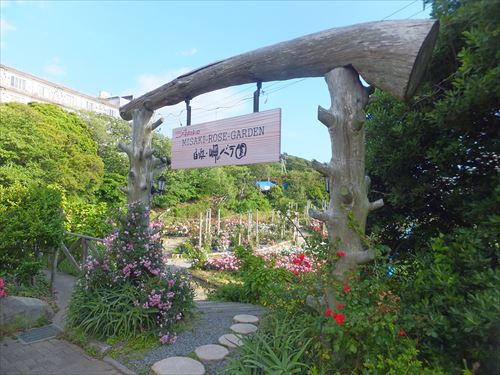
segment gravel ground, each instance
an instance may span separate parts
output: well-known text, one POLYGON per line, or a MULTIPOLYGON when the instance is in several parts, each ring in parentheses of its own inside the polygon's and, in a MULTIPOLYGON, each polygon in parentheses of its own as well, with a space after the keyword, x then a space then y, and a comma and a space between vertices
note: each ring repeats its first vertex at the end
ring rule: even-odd
MULTIPOLYGON (((168 346, 162 346, 154 349, 145 354, 142 360, 134 360, 126 363, 126 366, 139 373, 145 373, 157 361, 173 356, 194 356, 194 350, 199 346, 209 344, 218 344, 218 338, 224 334, 231 333, 230 326, 235 323, 231 320, 235 315, 244 313, 255 315, 261 315, 264 310, 259 307, 247 304, 231 303, 228 302, 220 303, 208 301, 199 301, 198 306, 201 313, 199 317, 194 321, 191 329, 183 332, 179 335, 175 344, 168 346)), ((224 361, 205 366, 207 371, 207 375, 215 375, 220 373, 223 368, 227 365, 228 359, 224 361)), ((232 351, 229 357, 236 354, 237 351, 232 351)))

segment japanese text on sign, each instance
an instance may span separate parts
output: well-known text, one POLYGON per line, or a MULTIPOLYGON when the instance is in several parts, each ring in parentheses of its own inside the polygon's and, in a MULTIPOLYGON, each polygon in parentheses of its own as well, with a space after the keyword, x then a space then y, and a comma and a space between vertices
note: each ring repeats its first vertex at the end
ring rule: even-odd
POLYGON ((280 151, 281 109, 275 109, 268 111, 255 113, 248 115, 185 127, 173 129, 172 142, 172 169, 248 164, 279 161, 280 151))

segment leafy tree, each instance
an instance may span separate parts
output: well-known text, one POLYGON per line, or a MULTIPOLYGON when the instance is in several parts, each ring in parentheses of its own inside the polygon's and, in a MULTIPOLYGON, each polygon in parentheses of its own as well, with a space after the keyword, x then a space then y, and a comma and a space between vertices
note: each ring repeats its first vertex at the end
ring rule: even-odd
POLYGON ((0 140, 0 183, 6 187, 18 182, 26 184, 32 181, 41 183, 45 185, 56 184, 62 187, 70 194, 89 195, 100 187, 103 170, 103 164, 97 153, 97 147, 87 126, 75 114, 67 112, 54 105, 34 103, 28 105, 17 103, 0 104, 0 121, 2 133, 0 140))
POLYGON ((473 225, 483 213, 477 209, 480 201, 487 197, 498 183, 499 124, 500 80, 499 51, 492 46, 500 45, 500 1, 455 1, 435 0, 433 4, 433 15, 440 19, 441 31, 430 68, 427 81, 413 100, 406 104, 401 103, 381 92, 377 92, 377 101, 369 107, 369 120, 367 124, 367 167, 375 194, 384 196, 387 206, 370 216, 371 227, 380 232, 384 241, 396 249, 411 249, 441 232, 448 232, 456 227, 473 225))
POLYGON ((50 187, 32 185, 26 187, 16 183, 9 187, 0 186, 0 273, 6 273, 13 276, 17 281, 30 283, 33 278, 43 265, 39 262, 39 254, 52 252, 59 244, 62 238, 64 229, 64 221, 61 208, 61 195, 58 190, 50 187))
POLYGON ((399 292, 403 312, 413 319, 408 328, 420 344, 419 350, 425 359, 438 362, 455 373, 463 369, 463 361, 476 369, 474 373, 491 374, 499 372, 498 334, 500 325, 498 307, 500 299, 498 260, 500 256, 498 244, 499 202, 499 153, 500 53, 496 46, 500 45, 500 2, 496 0, 430 0, 433 6, 433 16, 440 19, 441 30, 426 81, 410 103, 401 103, 382 92, 376 92, 376 101, 370 106, 367 124, 367 166, 376 198, 383 197, 387 206, 370 216, 370 229, 381 236, 381 240, 393 249, 390 261, 396 261, 393 288, 399 292))

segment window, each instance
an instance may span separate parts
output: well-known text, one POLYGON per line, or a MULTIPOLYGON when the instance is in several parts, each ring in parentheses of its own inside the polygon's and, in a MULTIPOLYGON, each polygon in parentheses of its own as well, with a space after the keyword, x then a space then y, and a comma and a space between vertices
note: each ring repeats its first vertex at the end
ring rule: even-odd
POLYGON ((19 78, 13 75, 11 77, 11 86, 17 88, 17 89, 26 90, 26 80, 19 78))

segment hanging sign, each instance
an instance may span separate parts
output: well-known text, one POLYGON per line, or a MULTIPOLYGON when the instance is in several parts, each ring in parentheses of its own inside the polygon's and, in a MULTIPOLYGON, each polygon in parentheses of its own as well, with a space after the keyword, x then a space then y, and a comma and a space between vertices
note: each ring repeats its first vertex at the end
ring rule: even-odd
POLYGON ((172 140, 172 169, 181 169, 222 166, 229 165, 241 165, 257 163, 276 162, 280 161, 281 108, 241 116, 173 129, 172 140))

